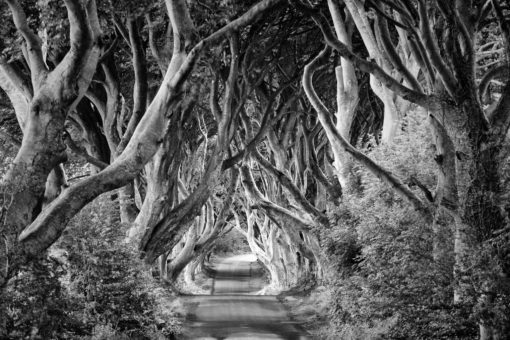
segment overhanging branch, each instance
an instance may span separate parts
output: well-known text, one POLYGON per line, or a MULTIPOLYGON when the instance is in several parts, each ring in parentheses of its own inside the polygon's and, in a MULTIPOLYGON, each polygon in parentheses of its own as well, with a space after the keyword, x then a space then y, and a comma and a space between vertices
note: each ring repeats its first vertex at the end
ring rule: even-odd
POLYGON ((384 71, 380 66, 373 62, 365 60, 355 54, 344 44, 335 38, 327 21, 321 14, 313 14, 312 18, 322 31, 326 43, 333 48, 344 58, 350 61, 362 71, 371 74, 379 80, 385 86, 399 96, 408 101, 428 109, 433 110, 439 106, 439 99, 432 95, 427 95, 413 90, 405 86, 384 71))
POLYGON ((313 107, 317 111, 319 119, 327 135, 330 142, 338 147, 343 149, 351 155, 356 160, 366 167, 371 173, 389 185, 401 196, 413 205, 415 209, 427 217, 430 217, 429 207, 415 194, 411 190, 389 171, 383 168, 367 156, 351 145, 336 129, 331 119, 331 114, 319 98, 313 87, 312 80, 314 72, 318 65, 318 62, 323 58, 328 49, 325 49, 313 60, 305 67, 303 78, 303 86, 306 94, 313 107))

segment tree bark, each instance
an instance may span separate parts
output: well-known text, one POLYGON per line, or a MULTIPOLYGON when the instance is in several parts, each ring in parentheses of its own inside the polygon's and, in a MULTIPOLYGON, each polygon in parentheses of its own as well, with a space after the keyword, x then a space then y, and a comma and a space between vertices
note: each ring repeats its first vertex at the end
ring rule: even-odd
POLYGON ((90 177, 65 190, 23 233, 20 237, 27 255, 40 253, 58 239, 70 219, 87 203, 102 193, 124 185, 135 177, 157 150, 166 127, 167 117, 164 116, 172 102, 176 100, 178 91, 197 59, 205 48, 219 41, 227 34, 256 20, 260 14, 280 3, 282 0, 264 0, 255 5, 241 16, 201 41, 192 48, 186 58, 174 53, 176 59, 169 67, 161 86, 137 127, 131 139, 123 153, 109 166, 98 174, 90 177))
POLYGON ((65 0, 70 25, 70 36, 71 48, 57 67, 49 73, 43 61, 40 40, 28 26, 25 14, 16 0, 7 1, 11 10, 16 28, 22 35, 29 48, 28 56, 31 73, 33 92, 25 122, 21 122, 24 132, 22 144, 11 167, 2 180, 2 190, 7 194, 8 200, 1 203, 6 209, 0 232, 6 242, 0 258, 0 286, 5 285, 6 281, 17 269, 23 256, 24 249, 18 245, 18 236, 32 221, 38 211, 37 207, 43 196, 49 172, 67 159, 62 136, 65 120, 69 112, 83 96, 90 82, 96 66, 98 54, 97 41, 99 30, 97 23, 97 13, 94 0, 90 1, 86 10, 75 0, 65 0))

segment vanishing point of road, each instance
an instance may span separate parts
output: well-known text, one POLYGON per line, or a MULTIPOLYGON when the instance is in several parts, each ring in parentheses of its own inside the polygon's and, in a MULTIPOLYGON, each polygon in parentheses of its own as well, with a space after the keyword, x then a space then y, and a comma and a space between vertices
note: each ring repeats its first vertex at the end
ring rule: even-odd
POLYGON ((215 339, 219 340, 234 339, 252 339, 256 340, 269 339, 299 340, 310 339, 298 325, 290 319, 287 310, 275 296, 261 295, 253 295, 264 287, 263 272, 253 255, 241 255, 224 259, 212 266, 213 280, 211 295, 202 295, 185 297, 185 303, 187 311, 186 331, 184 335, 184 339, 215 339))

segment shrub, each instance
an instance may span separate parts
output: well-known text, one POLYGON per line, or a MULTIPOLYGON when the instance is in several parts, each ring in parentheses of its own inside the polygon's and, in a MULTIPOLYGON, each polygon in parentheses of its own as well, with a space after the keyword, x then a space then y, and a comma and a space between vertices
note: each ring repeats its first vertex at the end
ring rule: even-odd
POLYGON ((64 266, 56 259, 49 257, 33 262, 22 270, 17 276, 10 281, 0 297, 0 339, 69 339, 74 336, 87 334, 86 326, 81 322, 77 316, 81 306, 80 301, 71 296, 63 286, 59 279, 65 274, 64 266))
MULTIPOLYGON (((330 309, 334 338, 353 339, 470 339, 476 336, 476 325, 469 312, 469 306, 453 306, 453 244, 441 240, 452 240, 453 236, 446 217, 442 227, 435 230, 406 202, 390 188, 359 165, 356 169, 362 189, 359 194, 346 197, 340 208, 332 214, 337 222, 330 231, 326 231, 325 254, 334 264, 339 278, 329 281, 335 300, 330 309)), ((414 177, 431 189, 436 182, 432 151, 425 120, 415 113, 411 113, 404 122, 405 131, 400 133, 392 145, 382 145, 372 150, 364 150, 372 159, 404 180, 414 177)), ((413 187, 418 195, 423 195, 417 187, 413 187)))
POLYGON ((156 338, 160 336, 170 337, 179 330, 175 321, 170 319, 165 320, 158 310, 157 302, 152 294, 157 284, 139 258, 137 251, 123 242, 127 228, 119 222, 118 202, 110 200, 108 195, 103 195, 86 208, 72 220, 65 234, 55 246, 66 251, 68 264, 71 269, 69 275, 69 286, 71 291, 84 301, 84 308, 81 316, 83 321, 94 329, 93 337, 101 338, 99 334, 110 334, 110 329, 118 337, 125 336, 129 338, 142 339, 156 338))
POLYGON ((34 262, 10 281, 4 293, 0 297, 0 339, 88 339, 171 339, 179 332, 180 326, 176 318, 159 304, 154 292, 158 291, 156 283, 139 259, 135 251, 123 243, 126 227, 120 223, 117 210, 118 202, 109 200, 108 195, 103 195, 85 208, 72 220, 61 239, 49 250, 49 254, 34 262))

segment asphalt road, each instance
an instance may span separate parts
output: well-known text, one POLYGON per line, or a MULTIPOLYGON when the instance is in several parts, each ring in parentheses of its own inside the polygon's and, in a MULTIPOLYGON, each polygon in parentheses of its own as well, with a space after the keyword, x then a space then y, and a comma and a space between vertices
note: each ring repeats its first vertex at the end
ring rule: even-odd
POLYGON ((299 327, 289 319, 288 314, 283 305, 273 296, 266 296, 252 295, 264 286, 263 272, 255 261, 254 257, 250 255, 244 255, 223 259, 212 267, 214 274, 214 279, 210 295, 186 297, 187 321, 185 339, 275 339, 298 340, 309 339, 299 327))

